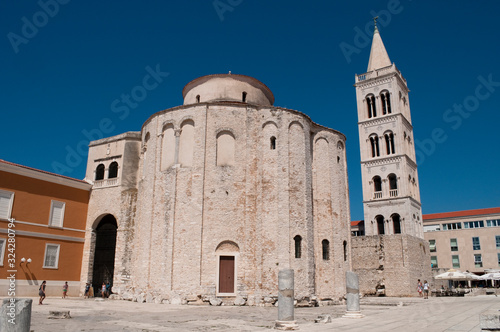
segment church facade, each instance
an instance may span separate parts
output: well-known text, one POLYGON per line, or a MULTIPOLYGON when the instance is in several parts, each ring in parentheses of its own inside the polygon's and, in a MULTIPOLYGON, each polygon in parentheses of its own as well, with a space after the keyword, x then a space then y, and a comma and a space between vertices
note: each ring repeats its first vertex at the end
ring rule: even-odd
POLYGON ((306 114, 293 110, 274 106, 274 97, 269 88, 253 77, 230 74, 202 76, 187 84, 183 90, 184 104, 154 114, 144 123, 140 132, 131 132, 91 142, 85 179, 93 183, 88 212, 81 278, 82 286, 89 281, 97 290, 104 281, 112 283, 114 292, 125 298, 136 298, 159 302, 166 300, 175 303, 212 298, 238 299, 239 303, 260 304, 266 298, 277 296, 278 271, 290 267, 295 270, 295 294, 297 298, 340 299, 345 293, 345 272, 351 270, 350 222, 345 141, 345 136, 337 131, 314 123, 306 114))

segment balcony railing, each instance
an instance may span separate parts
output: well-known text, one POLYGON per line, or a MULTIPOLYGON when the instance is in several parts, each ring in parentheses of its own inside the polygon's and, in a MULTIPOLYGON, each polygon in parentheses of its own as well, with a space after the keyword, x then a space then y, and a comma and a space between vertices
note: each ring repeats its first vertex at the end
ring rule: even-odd
POLYGON ((378 192, 374 192, 374 199, 377 199, 382 198, 382 191, 376 191, 378 192))
POLYGON ((388 193, 390 193, 390 197, 397 197, 398 195, 398 191, 397 189, 393 189, 388 193))
POLYGON ((110 178, 112 179, 108 179, 98 180, 94 181, 93 187, 96 188, 101 188, 114 186, 118 185, 118 178, 110 178))
POLYGON ((402 76, 400 72, 393 63, 392 65, 378 69, 374 70, 370 72, 364 73, 356 76, 356 82, 360 82, 369 79, 381 76, 388 73, 393 72, 397 73, 404 82, 406 83, 406 81, 402 76))

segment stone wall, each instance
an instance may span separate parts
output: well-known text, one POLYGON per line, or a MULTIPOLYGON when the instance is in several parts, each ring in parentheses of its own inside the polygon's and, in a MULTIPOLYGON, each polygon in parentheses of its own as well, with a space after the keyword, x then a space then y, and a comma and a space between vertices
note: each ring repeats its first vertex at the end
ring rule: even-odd
POLYGON ((380 236, 369 236, 353 237, 351 241, 352 253, 353 271, 359 274, 360 292, 366 294, 377 294, 377 289, 385 289, 383 293, 387 296, 414 296, 418 295, 416 290, 417 280, 421 278, 421 281, 428 280, 431 284, 432 276, 428 243, 422 239, 408 235, 384 235, 380 236))
POLYGON ((350 268, 348 215, 347 178, 345 159, 344 138, 340 133, 317 126, 301 113, 285 109, 223 104, 219 105, 207 104, 190 106, 159 113, 144 124, 143 137, 149 134, 150 140, 144 142, 147 156, 142 156, 143 168, 139 182, 138 213, 135 230, 134 273, 133 287, 143 290, 148 289, 174 297, 185 297, 191 294, 218 296, 218 256, 215 249, 224 241, 230 241, 238 247, 236 266, 236 289, 234 295, 261 298, 276 294, 278 269, 292 267, 296 274, 296 294, 300 297, 318 294, 325 298, 340 297, 344 294, 344 272, 350 268), (166 124, 179 132, 182 141, 182 125, 187 119, 194 124, 193 159, 191 167, 177 164, 162 171, 160 166, 163 152, 161 133, 166 124), (227 165, 219 166, 217 160, 217 137, 220 132, 229 133, 234 139, 234 162, 226 155, 227 165), (302 238, 301 258, 296 258, 293 238, 298 235, 302 238), (330 242, 329 257, 323 260, 322 242, 325 238, 330 242), (318 141, 319 150, 315 154, 311 141, 318 141), (275 137, 275 147, 271 148, 270 137, 275 137), (313 199, 319 207, 313 212, 313 199))

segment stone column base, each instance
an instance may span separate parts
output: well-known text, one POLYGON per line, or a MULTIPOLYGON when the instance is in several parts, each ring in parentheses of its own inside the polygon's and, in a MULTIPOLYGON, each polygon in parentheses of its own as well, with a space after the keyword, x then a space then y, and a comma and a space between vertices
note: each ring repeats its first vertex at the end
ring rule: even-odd
POLYGON ((341 317, 346 318, 362 318, 366 316, 360 313, 362 312, 358 311, 346 311, 346 314, 341 317))
POLYGON ((278 321, 278 319, 275 323, 275 327, 274 328, 278 330, 295 330, 299 329, 299 327, 296 323, 296 321, 278 321))

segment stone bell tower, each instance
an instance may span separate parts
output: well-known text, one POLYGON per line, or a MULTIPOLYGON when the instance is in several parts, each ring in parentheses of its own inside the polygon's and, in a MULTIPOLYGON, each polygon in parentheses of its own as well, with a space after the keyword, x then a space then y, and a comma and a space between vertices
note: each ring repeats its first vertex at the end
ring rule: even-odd
POLYGON ((375 23, 375 26, 367 73, 355 76, 361 158, 364 214, 364 236, 351 237, 353 271, 359 275, 360 292, 367 294, 384 294, 388 296, 414 296, 417 279, 428 280, 432 278, 429 247, 423 236, 423 229, 415 150, 408 95, 409 90, 406 81, 390 59, 375 23))
POLYGON ((361 159, 364 213, 364 227, 365 235, 380 235, 403 234, 423 238, 423 229, 418 177, 410 109, 407 83, 401 73, 390 59, 383 43, 379 32, 375 23, 373 38, 367 72, 355 77, 361 159))

